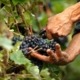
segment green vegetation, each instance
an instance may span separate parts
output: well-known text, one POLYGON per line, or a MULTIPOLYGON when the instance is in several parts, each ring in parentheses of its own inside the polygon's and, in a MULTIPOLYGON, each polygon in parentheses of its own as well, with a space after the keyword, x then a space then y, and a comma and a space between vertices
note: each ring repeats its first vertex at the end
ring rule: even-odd
MULTIPOLYGON (((46 26, 48 18, 49 17, 64 10, 67 7, 75 3, 77 1, 75 0, 0 0, 0 80, 61 80, 64 75, 62 75, 68 73, 61 68, 61 67, 51 64, 47 63, 48 64, 44 63, 43 66, 43 67, 40 71, 38 67, 38 66, 33 64, 29 59, 24 56, 21 50, 19 50, 19 48, 22 42, 21 38, 22 39, 27 35, 38 34, 42 28, 43 29, 46 26), (13 42, 12 37, 16 37, 17 35, 21 39, 18 39, 14 40, 14 45, 13 42)), ((75 62, 73 62, 77 64, 75 65, 73 64, 72 63, 70 67, 73 69, 75 69, 76 66, 80 66, 75 62)), ((77 67, 77 71, 80 71, 78 69, 77 67)))

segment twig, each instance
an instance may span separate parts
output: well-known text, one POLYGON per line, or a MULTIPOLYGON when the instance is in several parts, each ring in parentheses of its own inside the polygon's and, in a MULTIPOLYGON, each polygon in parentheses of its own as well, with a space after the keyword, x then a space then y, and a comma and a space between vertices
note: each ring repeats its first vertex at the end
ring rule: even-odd
MULTIPOLYGON (((34 48, 35 52, 36 52, 42 49, 43 48, 38 48, 36 51, 34 48)), ((32 53, 32 51, 29 51, 28 54, 32 53)))
POLYGON ((26 29, 29 35, 29 28, 28 25, 27 27, 28 23, 27 24, 24 18, 23 12, 22 11, 22 7, 19 5, 16 6, 16 7, 18 15, 20 15, 21 18, 26 27, 26 29))
MULTIPOLYGON (((13 10, 14 12, 15 7, 12 1, 13 0, 10 0, 11 8, 11 13, 14 15, 13 10)), ((15 24, 17 28, 18 33, 20 33, 18 26, 16 23, 17 23, 15 17, 15 16, 13 16, 15 24)))

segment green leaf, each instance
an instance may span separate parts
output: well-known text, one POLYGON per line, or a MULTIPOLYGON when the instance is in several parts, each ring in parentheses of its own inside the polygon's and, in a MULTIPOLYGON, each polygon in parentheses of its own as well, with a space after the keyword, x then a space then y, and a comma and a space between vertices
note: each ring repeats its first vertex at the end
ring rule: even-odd
POLYGON ((33 16, 34 18, 33 14, 30 13, 32 12, 26 11, 24 14, 24 16, 25 20, 28 25, 32 25, 33 21, 33 16))
POLYGON ((22 43, 18 41, 14 46, 12 50, 13 52, 18 51, 21 44, 22 43))
POLYGON ((39 32, 40 30, 38 26, 36 25, 35 24, 32 28, 35 32, 39 32))
POLYGON ((46 25, 48 17, 47 16, 45 13, 42 13, 38 18, 38 20, 41 25, 41 27, 44 27, 46 25))
POLYGON ((40 74, 44 79, 45 80, 53 80, 53 78, 51 78, 50 73, 48 69, 49 68, 44 68, 46 69, 42 69, 40 73, 40 74))
POLYGON ((60 1, 54 1, 53 5, 54 5, 53 9, 54 7, 54 12, 58 13, 63 11, 65 7, 64 2, 59 0, 60 1))
POLYGON ((30 0, 12 0, 13 4, 15 5, 24 3, 30 0))
POLYGON ((45 77, 50 75, 49 71, 48 73, 48 68, 41 70, 40 75, 41 73, 41 76, 45 77))
POLYGON ((7 16, 5 11, 3 7, 1 10, 0 8, 0 21, 3 21, 5 17, 6 18, 7 18, 7 16), (5 15, 6 15, 6 16, 5 16, 5 15))
POLYGON ((27 66, 27 69, 30 74, 32 74, 33 77, 38 80, 41 80, 41 78, 39 74, 39 70, 38 66, 36 66, 30 65, 32 66, 27 66))
POLYGON ((0 36, 0 46, 1 46, 9 50, 12 49, 12 44, 11 40, 7 39, 6 37, 0 36))
POLYGON ((21 51, 19 50, 13 53, 11 53, 10 58, 11 60, 15 62, 15 64, 20 64, 18 65, 26 64, 30 64, 30 61, 26 58, 25 57, 21 51))

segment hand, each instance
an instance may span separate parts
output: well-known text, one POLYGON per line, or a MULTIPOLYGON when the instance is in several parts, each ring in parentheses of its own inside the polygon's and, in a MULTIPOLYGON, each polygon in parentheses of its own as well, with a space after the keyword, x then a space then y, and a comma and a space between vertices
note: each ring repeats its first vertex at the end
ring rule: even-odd
POLYGON ((51 63, 60 65, 65 64, 69 62, 68 58, 68 54, 65 52, 61 51, 60 45, 58 44, 57 43, 55 48, 56 48, 55 52, 53 52, 53 51, 49 49, 47 50, 48 56, 42 55, 34 50, 35 49, 30 48, 30 49, 32 53, 31 54, 31 56, 43 61, 51 63))
POLYGON ((55 52, 51 51, 53 50, 48 49, 47 52, 50 57, 51 61, 51 63, 57 64, 58 65, 62 65, 66 64, 70 62, 69 57, 69 56, 65 51, 61 51, 61 48, 59 44, 56 44, 55 48, 55 52))
POLYGON ((64 11, 66 12, 63 12, 51 17, 48 19, 47 27, 46 28, 47 36, 50 40, 52 37, 63 36, 65 36, 69 34, 70 33, 72 29, 72 25, 73 23, 71 19, 70 18, 70 14, 67 13, 69 12, 64 11))

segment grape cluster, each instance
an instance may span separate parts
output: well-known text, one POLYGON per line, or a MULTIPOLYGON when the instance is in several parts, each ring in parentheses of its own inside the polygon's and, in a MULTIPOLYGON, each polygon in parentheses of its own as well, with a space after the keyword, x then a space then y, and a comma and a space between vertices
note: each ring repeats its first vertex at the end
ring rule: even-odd
MULTIPOLYGON (((48 50, 46 49, 50 49, 54 51, 55 49, 55 43, 56 43, 53 39, 51 40, 44 39, 40 37, 37 35, 34 35, 30 36, 26 36, 22 42, 22 44, 20 46, 20 51, 21 49, 23 53, 27 58, 27 54, 28 56, 30 54, 29 47, 33 48, 34 49, 40 53, 38 54, 47 55, 46 51, 48 50)), ((41 68, 41 67, 43 63, 43 62, 39 60, 32 57, 30 60, 31 60, 31 62, 37 65, 41 68)))
MULTIPOLYGON (((30 36, 26 36, 21 45, 20 48, 25 55, 29 54, 30 50, 29 52, 29 47, 33 48, 34 50, 35 48, 39 51, 38 52, 42 52, 46 53, 47 49, 50 49, 54 51, 55 49, 55 43, 56 43, 53 39, 51 40, 44 39, 38 36, 34 35, 30 36)), ((42 54, 43 53, 41 53, 41 54, 42 54)))
POLYGON ((19 36, 14 36, 12 39, 12 45, 15 45, 18 41, 22 41, 22 38, 19 36))

